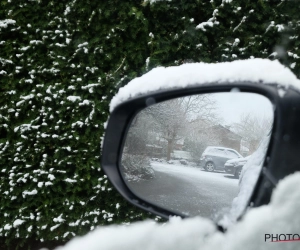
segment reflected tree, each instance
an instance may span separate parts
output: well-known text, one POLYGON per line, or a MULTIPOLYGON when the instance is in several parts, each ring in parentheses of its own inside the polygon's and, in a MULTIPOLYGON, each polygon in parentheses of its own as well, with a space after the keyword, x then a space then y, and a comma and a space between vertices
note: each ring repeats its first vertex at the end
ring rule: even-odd
POLYGON ((243 137, 243 138, 249 145, 249 147, 250 153, 254 152, 257 148, 261 140, 262 139, 268 134, 272 127, 273 122, 271 118, 263 117, 264 118, 259 117, 252 113, 244 113, 240 118, 240 122, 232 124, 232 130, 238 134, 243 137))
POLYGON ((195 95, 182 98, 178 98, 157 104, 147 108, 144 112, 148 114, 152 118, 154 127, 158 134, 160 138, 164 140, 167 144, 166 160, 170 160, 172 152, 176 143, 180 140, 186 138, 196 130, 201 130, 201 127, 197 126, 200 120, 208 122, 212 121, 216 119, 215 109, 216 109, 215 101, 213 99, 210 95, 195 95))

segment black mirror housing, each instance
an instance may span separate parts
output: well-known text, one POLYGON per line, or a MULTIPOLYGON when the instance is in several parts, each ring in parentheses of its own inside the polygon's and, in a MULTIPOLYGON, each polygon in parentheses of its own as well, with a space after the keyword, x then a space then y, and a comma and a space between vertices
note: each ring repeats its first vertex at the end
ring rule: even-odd
POLYGON ((299 153, 300 143, 297 139, 300 134, 299 128, 300 126, 300 96, 298 91, 292 88, 287 89, 284 97, 278 94, 277 84, 264 85, 254 82, 239 82, 237 83, 217 83, 178 89, 159 91, 137 97, 124 102, 116 107, 111 114, 107 127, 103 146, 102 157, 102 167, 109 179, 121 195, 131 203, 147 211, 168 219, 171 216, 185 216, 152 204, 137 196, 128 188, 124 180, 120 171, 120 165, 122 150, 129 125, 136 114, 141 110, 153 104, 168 100, 174 98, 195 94, 202 94, 222 92, 229 92, 233 89, 237 89, 242 92, 256 93, 267 97, 275 107, 274 122, 269 146, 261 174, 249 202, 253 206, 259 206, 268 203, 273 189, 281 178, 296 171, 300 163, 300 159, 295 159, 296 149, 299 153))

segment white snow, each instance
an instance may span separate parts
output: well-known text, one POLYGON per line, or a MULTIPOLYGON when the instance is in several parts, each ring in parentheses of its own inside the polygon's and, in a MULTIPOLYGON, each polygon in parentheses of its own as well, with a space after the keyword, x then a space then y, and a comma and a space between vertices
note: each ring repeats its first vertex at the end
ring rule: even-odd
POLYGON ((246 208, 251 194, 252 194, 254 188, 262 168, 263 163, 265 159, 266 152, 269 144, 270 137, 265 137, 262 141, 259 147, 249 158, 247 162, 244 166, 242 170, 241 176, 239 180, 239 192, 237 197, 233 200, 231 208, 229 214, 225 215, 222 221, 220 222, 223 226, 228 227, 235 223, 239 216, 242 215, 246 208))
POLYGON ((273 61, 266 59, 250 59, 246 60, 237 60, 232 62, 216 63, 206 64, 208 63, 193 63, 170 67, 159 67, 154 69, 142 76, 134 79, 125 86, 119 89, 119 91, 112 100, 110 104, 110 111, 113 111, 116 106, 125 101, 143 94, 149 93, 161 90, 184 88, 191 86, 196 86, 204 84, 219 83, 234 83, 248 81, 266 84, 277 84, 287 88, 290 86, 300 89, 300 80, 287 68, 281 65, 279 61, 273 61))
POLYGON ((63 181, 65 181, 71 183, 76 183, 78 181, 68 178, 63 181))
POLYGON ((216 182, 220 183, 224 183, 224 185, 228 185, 236 187, 238 190, 238 181, 239 180, 235 179, 224 178, 224 173, 226 176, 226 172, 215 173, 211 173, 202 171, 198 168, 191 167, 187 166, 177 165, 171 165, 167 163, 152 162, 151 165, 156 171, 172 174, 171 173, 178 175, 177 176, 183 177, 185 176, 189 178, 190 178, 191 182, 201 182, 201 179, 209 179, 216 182))
POLYGON ((298 249, 300 243, 296 242, 265 242, 265 234, 299 234, 300 228, 300 218, 299 214, 300 206, 300 173, 295 173, 281 181, 272 196, 270 204, 265 206, 249 210, 243 219, 228 229, 226 233, 221 233, 216 229, 214 224, 209 220, 198 217, 182 220, 178 218, 172 218, 169 222, 162 225, 149 221, 135 223, 128 226, 112 226, 100 227, 92 232, 83 237, 77 237, 73 239, 63 247, 56 248, 62 250, 76 250, 82 249, 97 250, 104 249, 108 250, 119 249, 142 249, 179 250, 194 249, 211 250, 215 249, 222 250, 249 250, 264 249, 268 250, 291 249, 298 249))
POLYGON ((61 225, 59 224, 56 225, 50 228, 50 231, 52 231, 59 227, 61 225))
POLYGON ((34 195, 38 193, 36 189, 35 189, 31 191, 26 191, 22 192, 23 199, 24 197, 25 199, 26 195, 34 195))
POLYGON ((11 225, 7 224, 4 226, 4 230, 9 230, 13 227, 11 225))
POLYGON ((65 44, 55 43, 56 46, 61 47, 66 47, 66 45, 65 44))
POLYGON ((25 100, 29 100, 35 97, 34 96, 33 94, 30 94, 26 96, 20 96, 21 99, 25 100))
POLYGON ((66 220, 62 218, 63 214, 60 214, 60 216, 56 218, 53 219, 54 222, 61 222, 61 223, 65 221, 66 220))
POLYGON ((40 40, 34 40, 30 41, 30 45, 31 44, 37 45, 40 44, 44 43, 40 40))
POLYGON ((288 54, 291 58, 292 57, 296 59, 299 59, 300 57, 298 55, 291 52, 288 52, 288 54))
POLYGON ((71 127, 72 125, 72 129, 73 128, 78 125, 80 127, 81 127, 85 124, 84 123, 80 121, 76 121, 78 122, 72 123, 71 127))
POLYGON ((10 19, 6 19, 4 20, 0 20, 0 29, 3 28, 7 28, 9 24, 13 25, 17 22, 14 20, 10 19))
POLYGON ((22 100, 16 103, 16 107, 18 107, 24 103, 25 101, 26 100, 22 100))
POLYGON ((81 100, 81 97, 79 96, 69 96, 68 95, 67 100, 74 102, 77 100, 81 100))
POLYGON ((13 224, 13 228, 14 226, 15 228, 24 223, 25 221, 20 219, 16 219, 13 224))
POLYGON ((240 26, 245 22, 247 17, 245 16, 244 16, 240 23, 233 29, 233 33, 234 32, 238 29, 239 29, 240 26))
POLYGON ((192 246, 198 245, 203 245, 205 239, 202 237, 198 237, 198 235, 208 234, 215 231, 215 226, 207 220, 198 219, 192 220, 186 220, 184 224, 179 218, 174 218, 169 223, 162 227, 150 221, 137 223, 131 226, 115 226, 103 228, 94 231, 87 235, 88 241, 83 241, 79 238, 75 239, 67 245, 64 249, 87 249, 91 250, 102 249, 132 249, 130 250, 139 249, 170 249, 172 248, 167 248, 170 242, 174 249, 198 249, 192 246), (200 222, 204 223, 205 227, 199 227, 200 222), (117 231, 119 232, 114 239, 113 235, 117 231), (188 242, 184 238, 188 238, 192 241, 188 242), (106 240, 111 241, 110 245, 107 244, 106 240), (175 231, 177 237, 173 238, 175 231), (189 229, 193 228, 193 234, 189 229), (139 238, 140 243, 136 242, 139 238), (179 225, 182 226, 179 231, 179 225), (104 245, 100 243, 104 241, 104 245), (131 244, 134 242, 138 244, 131 244), (158 244, 160 242, 163 244, 158 244))
POLYGON ((89 89, 90 90, 97 86, 99 86, 99 84, 97 83, 93 84, 89 84, 85 86, 82 86, 81 89, 89 89))
POLYGON ((278 24, 277 26, 276 24, 277 31, 280 32, 284 31, 285 29, 284 25, 280 24, 278 24))
POLYGON ((195 27, 197 28, 195 29, 202 29, 200 30, 206 31, 205 26, 213 27, 213 22, 209 21, 207 22, 203 22, 195 27))
POLYGON ((48 177, 51 181, 55 179, 55 176, 51 174, 49 174, 48 177))
POLYGON ((79 106, 88 105, 90 104, 90 101, 88 100, 84 100, 83 102, 79 103, 79 106))
POLYGON ((78 45, 78 48, 80 48, 88 45, 88 42, 84 42, 84 43, 78 45))

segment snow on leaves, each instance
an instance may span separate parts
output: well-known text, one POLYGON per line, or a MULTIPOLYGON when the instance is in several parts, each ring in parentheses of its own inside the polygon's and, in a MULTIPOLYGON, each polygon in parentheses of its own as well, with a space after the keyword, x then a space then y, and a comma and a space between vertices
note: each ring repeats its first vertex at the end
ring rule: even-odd
POLYGON ((3 20, 0 20, 0 31, 2 28, 6 28, 10 25, 15 25, 16 23, 16 21, 11 19, 7 19, 3 20))
POLYGON ((22 195, 24 199, 27 195, 33 196, 31 195, 35 195, 39 192, 35 189, 31 191, 24 191, 23 190, 22 195))

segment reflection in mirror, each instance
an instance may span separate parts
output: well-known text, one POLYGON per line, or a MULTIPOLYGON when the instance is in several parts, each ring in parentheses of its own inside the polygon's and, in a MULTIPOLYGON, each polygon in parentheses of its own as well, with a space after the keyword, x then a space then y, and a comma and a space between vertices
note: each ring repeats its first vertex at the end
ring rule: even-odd
MULTIPOLYGON (((121 160, 121 171, 126 184, 136 195, 152 204, 162 207, 177 213, 189 216, 201 215, 218 221, 227 213, 233 210, 232 205, 238 206, 236 198, 234 203, 234 198, 238 196, 240 186, 246 174, 247 162, 251 163, 251 158, 262 140, 266 141, 273 124, 273 108, 271 102, 264 96, 258 94, 233 91, 221 93, 202 94, 173 99, 153 105, 144 109, 135 116, 128 131, 121 160)), ((260 166, 255 166, 256 170, 261 167, 267 147, 263 147, 263 155, 260 166)), ((246 193, 250 197, 252 190, 248 189, 246 193)), ((254 171, 258 177, 259 171, 254 171)), ((253 171, 248 171, 250 175, 253 171)))

